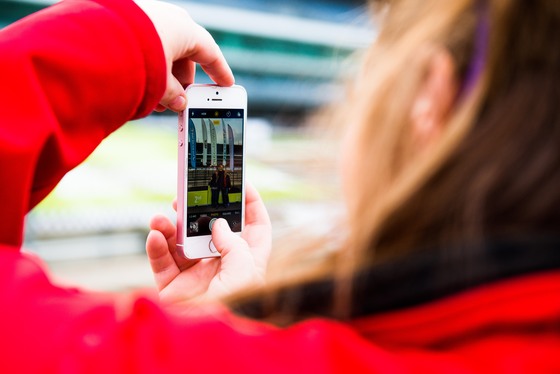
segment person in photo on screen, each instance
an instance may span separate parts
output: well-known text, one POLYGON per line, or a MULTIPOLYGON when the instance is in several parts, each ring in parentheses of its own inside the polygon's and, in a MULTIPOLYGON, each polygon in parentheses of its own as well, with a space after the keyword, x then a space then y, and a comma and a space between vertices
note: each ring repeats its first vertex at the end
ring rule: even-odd
POLYGON ((217 208, 219 205, 219 198, 221 194, 222 199, 222 203, 224 207, 229 207, 229 190, 231 187, 231 179, 229 173, 225 170, 224 165, 221 164, 216 167, 216 171, 212 175, 209 185, 211 189, 211 199, 212 207, 217 208))

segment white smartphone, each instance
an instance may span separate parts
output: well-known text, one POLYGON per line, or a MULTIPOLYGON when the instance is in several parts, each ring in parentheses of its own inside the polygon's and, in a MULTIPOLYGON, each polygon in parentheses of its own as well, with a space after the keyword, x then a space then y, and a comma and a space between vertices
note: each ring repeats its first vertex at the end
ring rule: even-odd
POLYGON ((217 218, 225 218, 233 232, 240 234, 244 226, 244 208, 245 204, 244 175, 245 164, 244 159, 245 128, 247 111, 247 93, 243 87, 236 85, 229 87, 193 84, 186 89, 187 109, 179 114, 178 129, 179 137, 177 215, 177 251, 187 258, 194 259, 220 256, 212 241, 211 233, 213 224, 217 218))

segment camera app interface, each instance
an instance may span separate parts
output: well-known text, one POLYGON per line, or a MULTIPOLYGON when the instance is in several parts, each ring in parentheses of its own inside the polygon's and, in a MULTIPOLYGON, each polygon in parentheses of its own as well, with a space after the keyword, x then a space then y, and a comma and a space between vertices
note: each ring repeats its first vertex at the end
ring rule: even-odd
POLYGON ((188 144, 185 163, 188 174, 188 190, 186 198, 187 210, 186 220, 187 236, 210 235, 213 222, 220 217, 227 220, 232 231, 237 232, 241 231, 242 187, 243 129, 244 109, 189 109, 188 116, 188 144))

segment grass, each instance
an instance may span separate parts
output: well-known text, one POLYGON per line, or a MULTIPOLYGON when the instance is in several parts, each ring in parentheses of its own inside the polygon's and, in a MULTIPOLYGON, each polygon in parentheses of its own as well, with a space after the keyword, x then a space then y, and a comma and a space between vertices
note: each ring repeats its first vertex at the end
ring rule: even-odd
MULTIPOLYGON (((72 211, 85 209, 133 205, 151 203, 170 203, 176 196, 177 135, 172 126, 162 126, 148 119, 143 121, 130 123, 122 127, 102 142, 93 154, 82 164, 67 174, 51 194, 35 208, 35 213, 66 210, 72 211)), ((320 188, 309 184, 285 172, 281 172, 255 158, 246 157, 246 177, 257 187, 266 203, 271 203, 284 201, 311 200, 320 199, 322 195, 320 188)), ((299 140, 297 136, 288 134, 273 137, 275 152, 282 148, 282 142, 292 143, 299 140)))

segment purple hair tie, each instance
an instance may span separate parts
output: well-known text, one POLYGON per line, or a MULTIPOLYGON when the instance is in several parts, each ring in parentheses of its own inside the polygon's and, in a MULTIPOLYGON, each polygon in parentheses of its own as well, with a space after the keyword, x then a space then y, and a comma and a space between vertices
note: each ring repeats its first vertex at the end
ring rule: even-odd
POLYGON ((478 80, 485 65, 486 61, 488 45, 489 27, 488 11, 486 1, 483 0, 476 3, 477 22, 475 36, 475 43, 471 60, 470 60, 467 71, 464 78, 461 90, 460 97, 464 97, 469 94, 478 80))

